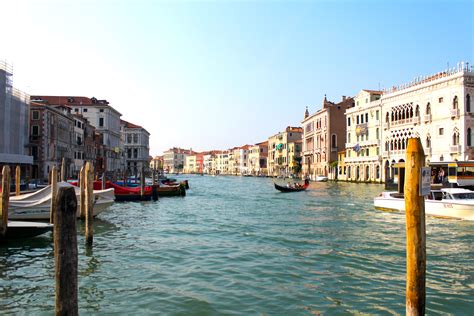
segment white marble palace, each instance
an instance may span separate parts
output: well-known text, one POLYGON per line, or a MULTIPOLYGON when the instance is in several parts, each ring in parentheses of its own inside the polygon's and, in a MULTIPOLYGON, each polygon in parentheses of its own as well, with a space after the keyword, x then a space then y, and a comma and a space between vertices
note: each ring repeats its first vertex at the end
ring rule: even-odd
POLYGON ((414 81, 382 91, 363 90, 356 95, 354 106, 346 111, 346 151, 344 161, 339 162, 337 178, 343 180, 369 182, 384 182, 393 177, 395 163, 404 161, 408 138, 414 135, 421 137, 427 164, 454 161, 463 161, 474 160, 474 144, 473 140, 474 118, 474 105, 471 100, 474 93, 474 77, 473 66, 463 62, 454 67, 430 76, 416 78, 414 81))

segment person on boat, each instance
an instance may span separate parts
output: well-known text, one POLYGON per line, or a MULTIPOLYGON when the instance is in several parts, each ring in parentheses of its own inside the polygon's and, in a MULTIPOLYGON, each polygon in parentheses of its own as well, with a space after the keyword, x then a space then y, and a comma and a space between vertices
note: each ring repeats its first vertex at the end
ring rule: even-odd
POLYGON ((292 188, 292 186, 290 182, 287 183, 287 188, 292 188))

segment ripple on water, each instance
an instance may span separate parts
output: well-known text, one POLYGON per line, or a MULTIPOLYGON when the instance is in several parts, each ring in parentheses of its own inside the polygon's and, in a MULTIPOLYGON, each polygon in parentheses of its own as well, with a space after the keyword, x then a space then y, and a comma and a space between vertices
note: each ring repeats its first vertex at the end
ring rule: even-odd
MULTIPOLYGON (((270 178, 208 177, 190 176, 191 188, 185 198, 164 198, 156 202, 118 203, 96 220, 93 251, 84 249, 84 227, 79 221, 79 266, 80 312, 87 314, 196 314, 211 315, 234 314, 403 314, 405 309, 405 214, 378 212, 373 209, 373 198, 382 190, 382 186, 345 183, 312 183, 309 191, 292 194, 283 194, 276 191, 270 178)), ((472 223, 427 218, 427 312, 431 314, 470 314, 474 302, 473 295, 474 284, 472 223)), ((49 314, 54 304, 54 267, 50 234, 33 240, 0 246, 0 311, 13 314, 49 314)))

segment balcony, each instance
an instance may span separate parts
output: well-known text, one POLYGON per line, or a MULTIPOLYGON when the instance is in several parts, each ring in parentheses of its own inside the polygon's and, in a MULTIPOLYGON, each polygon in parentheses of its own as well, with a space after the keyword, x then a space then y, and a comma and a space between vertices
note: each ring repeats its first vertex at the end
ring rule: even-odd
POLYGON ((431 114, 427 114, 425 115, 424 116, 424 122, 431 122, 432 118, 431 119, 431 114))
POLYGON ((390 126, 389 122, 385 122, 383 123, 383 127, 385 130, 389 129, 390 126))
POLYGON ((461 150, 460 145, 451 145, 450 148, 450 153, 459 153, 461 150))
POLYGON ((459 117, 459 109, 451 109, 450 111, 451 117, 459 117))

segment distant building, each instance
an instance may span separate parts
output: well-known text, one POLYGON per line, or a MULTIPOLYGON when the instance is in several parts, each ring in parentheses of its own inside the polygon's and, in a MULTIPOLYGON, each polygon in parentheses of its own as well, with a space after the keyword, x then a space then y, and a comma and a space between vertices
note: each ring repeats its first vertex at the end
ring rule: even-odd
POLYGON ((249 147, 248 162, 248 172, 253 175, 267 175, 267 169, 268 147, 268 141, 264 141, 249 147))
POLYGON ((346 152, 349 154, 344 158, 345 166, 349 171, 346 178, 347 180, 371 182, 382 182, 382 163, 380 157, 380 149, 382 133, 382 104, 381 99, 383 92, 371 90, 362 90, 354 97, 355 106, 346 110, 346 120, 347 140, 345 146, 346 152))
MULTIPOLYGON (((291 162, 289 149, 289 143, 297 141, 302 139, 303 129, 300 127, 292 127, 288 126, 283 132, 280 132, 268 138, 268 162, 267 160, 268 175, 271 176, 289 175, 293 173, 293 171, 290 166, 291 162)), ((296 145, 295 148, 299 148, 296 145)), ((294 154, 291 155, 294 157, 294 154)))
POLYGON ((13 71, 9 65, 0 61, 0 168, 4 165, 10 164, 14 165, 21 164, 23 171, 29 170, 29 166, 33 163, 33 157, 30 155, 28 146, 29 142, 29 113, 30 103, 28 95, 14 88, 12 84, 12 75, 13 71))
POLYGON ((185 163, 186 156, 193 154, 195 153, 189 149, 184 149, 173 147, 163 153, 164 165, 163 167, 165 172, 172 173, 183 172, 185 163))
POLYGON ((303 130, 303 170, 303 174, 314 180, 317 175, 330 176, 330 171, 337 163, 337 152, 345 146, 346 139, 345 111, 354 105, 354 101, 352 98, 343 96, 341 102, 337 103, 328 101, 325 95, 321 109, 310 115, 306 108, 305 117, 302 122, 303 130))
POLYGON ((147 172, 149 168, 149 139, 150 133, 141 126, 131 123, 127 121, 121 120, 121 129, 122 137, 124 140, 125 162, 127 173, 137 175, 141 172, 142 168, 147 172))
POLYGON ((99 100, 94 97, 90 98, 86 97, 70 96, 45 96, 37 95, 31 97, 32 101, 55 106, 60 105, 69 107, 74 114, 79 114, 88 119, 89 123, 95 127, 97 131, 101 133, 105 152, 104 164, 103 168, 109 173, 120 172, 124 169, 123 162, 123 156, 121 138, 121 130, 120 121, 121 113, 116 110, 105 100, 99 100))
POLYGON ((151 169, 158 172, 163 172, 163 156, 156 156, 151 160, 150 165, 150 169, 151 169))
POLYGON ((229 158, 230 154, 229 150, 223 150, 225 151, 221 151, 216 154, 216 174, 229 174, 229 158))
POLYGON ((32 170, 32 178, 48 181, 49 173, 53 166, 60 168, 64 157, 66 166, 66 177, 72 177, 76 171, 75 156, 77 152, 81 152, 81 156, 80 160, 82 161, 82 150, 78 151, 78 143, 75 137, 75 120, 71 114, 69 108, 62 106, 54 106, 31 102, 31 127, 30 142, 31 152, 34 159, 32 170))

